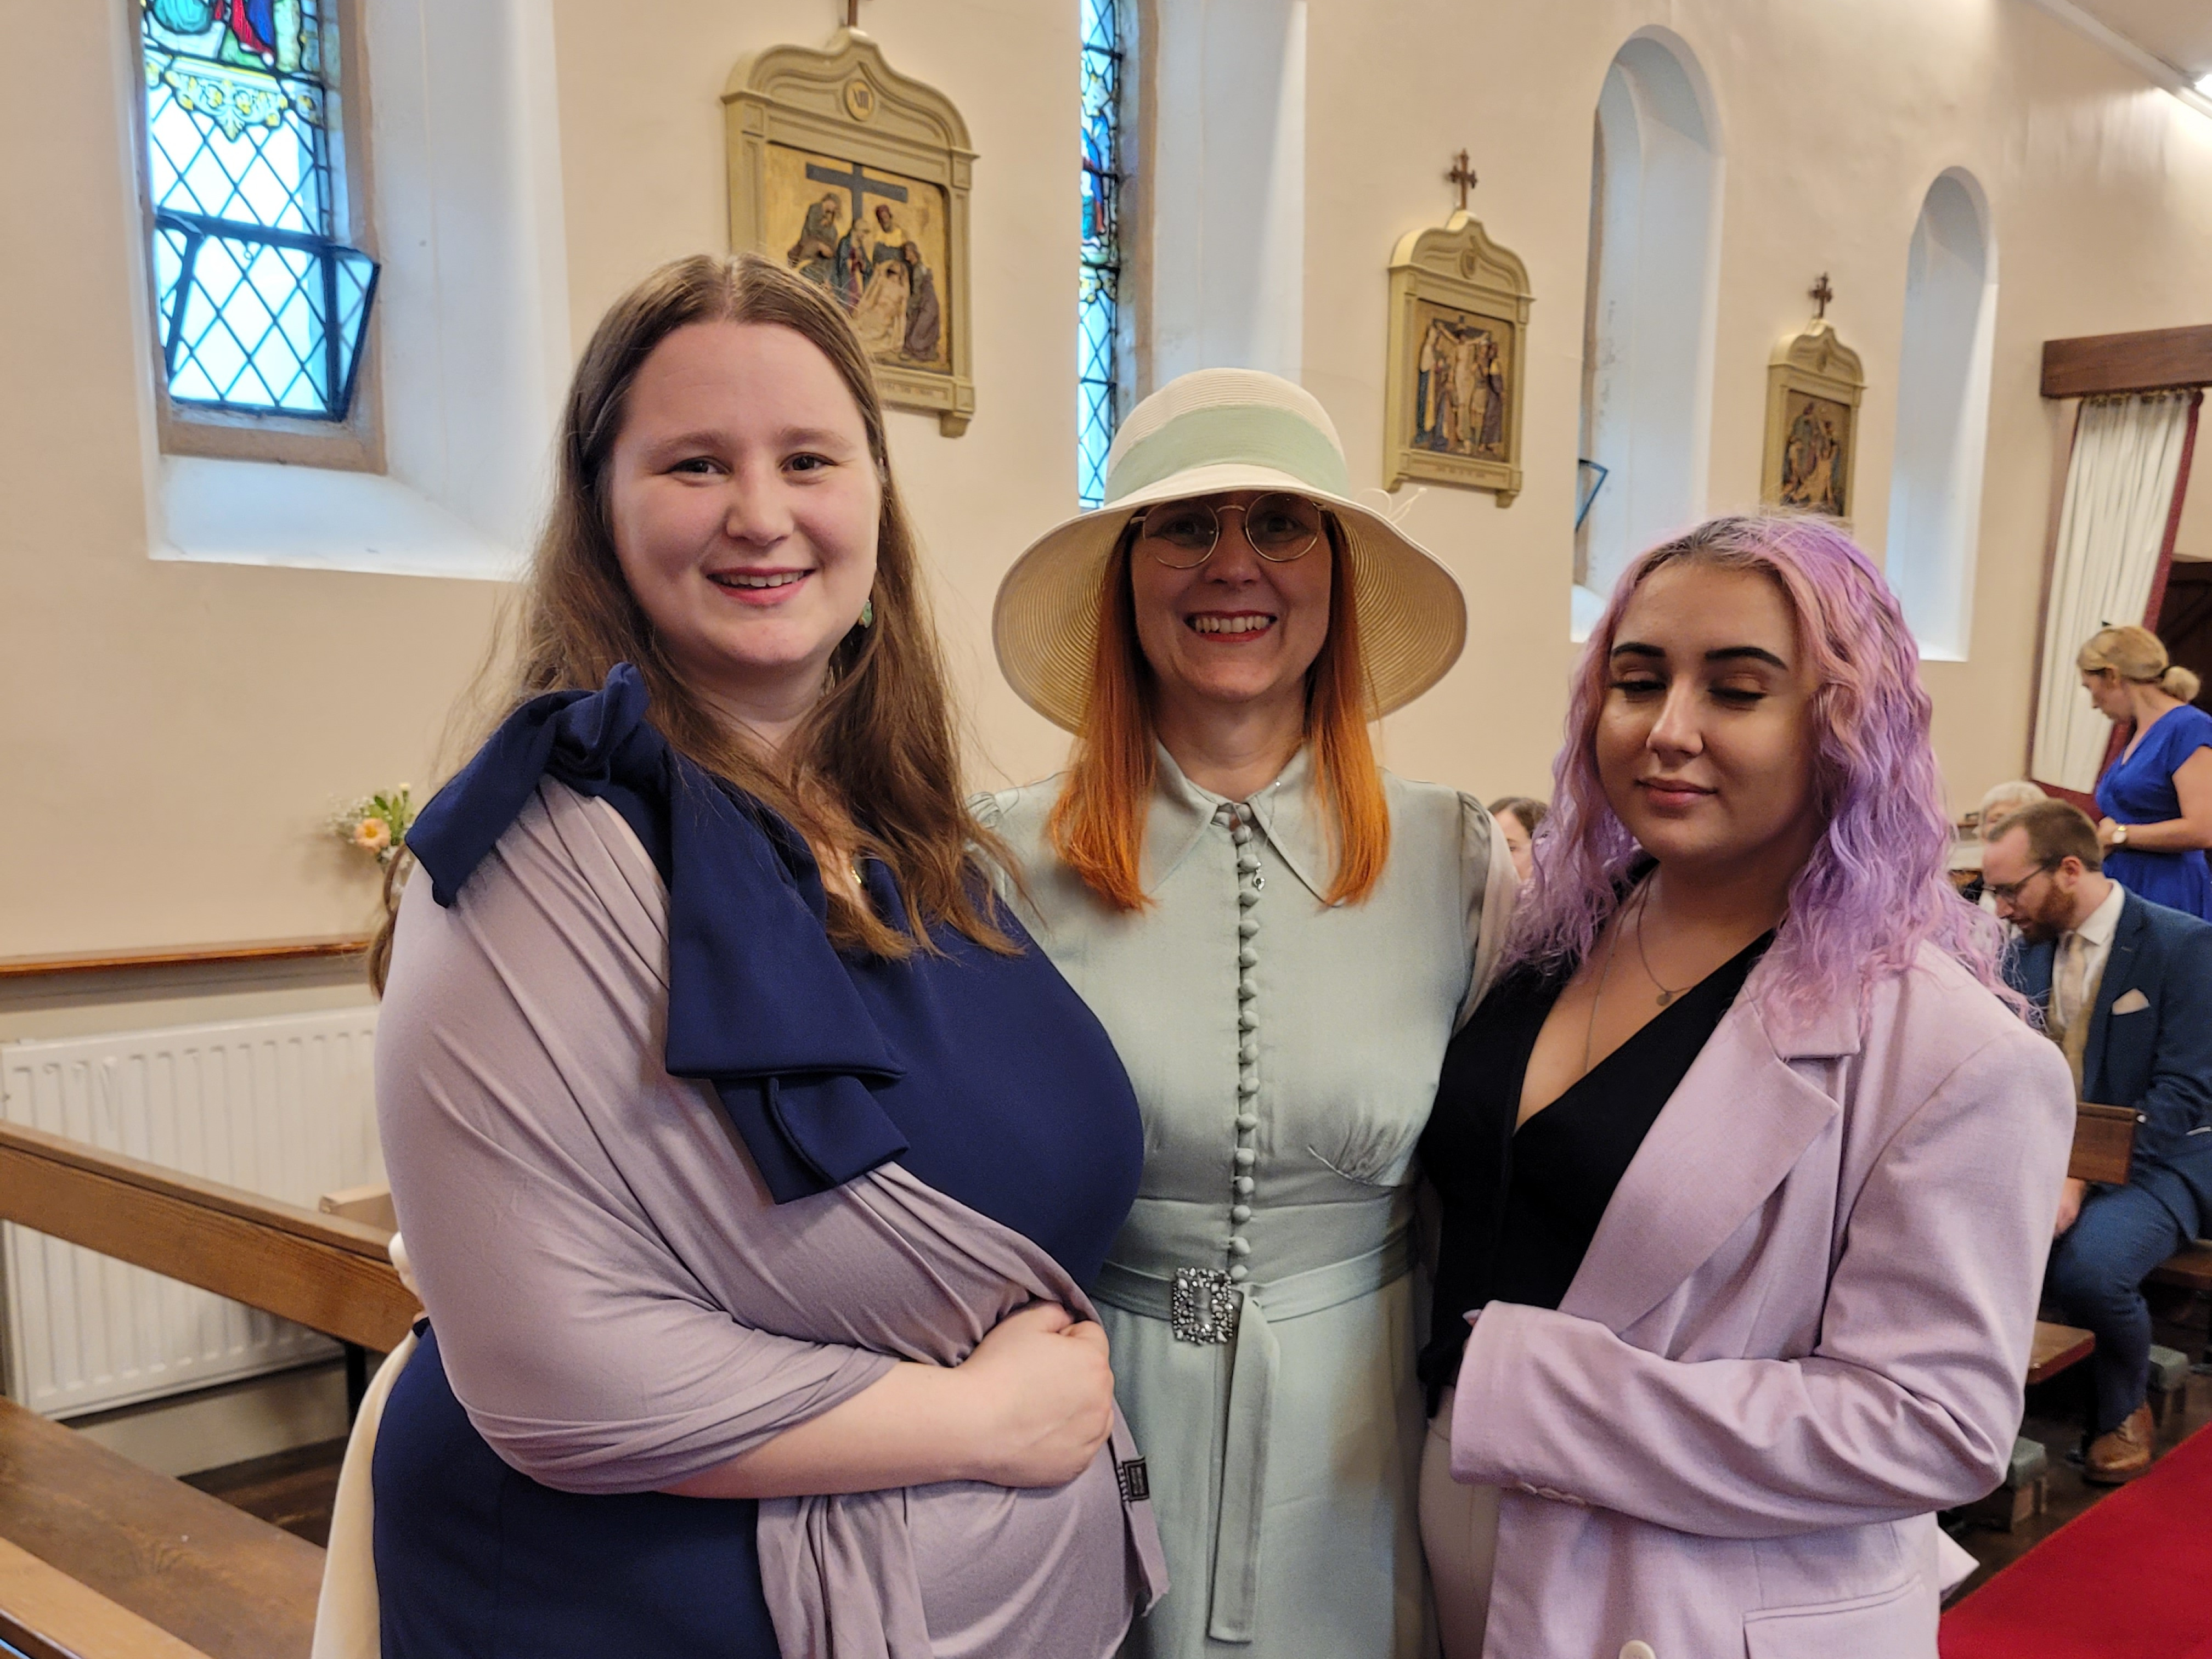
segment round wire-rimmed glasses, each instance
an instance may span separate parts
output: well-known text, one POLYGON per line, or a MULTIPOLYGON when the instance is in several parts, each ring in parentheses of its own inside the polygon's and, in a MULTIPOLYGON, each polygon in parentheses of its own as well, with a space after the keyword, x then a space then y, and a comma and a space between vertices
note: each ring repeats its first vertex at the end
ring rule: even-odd
POLYGON ((1188 500, 1162 503, 1146 511, 1138 521, 1138 542, 1151 558, 1170 568, 1189 569, 1205 563, 1218 545, 1225 514, 1243 514, 1245 540, 1259 557, 1275 563, 1291 562, 1310 552, 1323 534, 1323 511, 1318 504, 1304 496, 1286 492, 1273 492, 1258 496, 1248 505, 1188 500))

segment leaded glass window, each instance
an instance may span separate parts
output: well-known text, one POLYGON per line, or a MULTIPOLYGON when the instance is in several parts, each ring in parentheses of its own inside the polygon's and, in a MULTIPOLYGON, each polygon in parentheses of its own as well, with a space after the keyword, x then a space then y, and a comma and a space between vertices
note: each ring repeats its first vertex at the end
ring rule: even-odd
POLYGON ((163 373, 171 399, 181 405, 337 421, 348 414, 377 273, 374 261, 341 242, 343 175, 334 127, 335 34, 326 0, 140 0, 152 258, 163 373))
POLYGON ((1119 418, 1119 351, 1121 255, 1119 214, 1122 173, 1121 98, 1123 47, 1120 0, 1079 0, 1082 46, 1082 234, 1079 318, 1079 495, 1085 507, 1097 507, 1103 498, 1106 459, 1119 418))

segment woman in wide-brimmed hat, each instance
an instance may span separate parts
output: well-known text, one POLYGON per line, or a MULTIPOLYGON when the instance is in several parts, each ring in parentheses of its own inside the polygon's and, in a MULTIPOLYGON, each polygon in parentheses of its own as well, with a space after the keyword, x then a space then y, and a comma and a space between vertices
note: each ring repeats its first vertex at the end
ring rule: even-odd
POLYGON ((994 627, 1001 668, 1021 696, 1079 739, 1066 774, 1000 796, 984 811, 1019 860, 1024 921, 1108 1028, 1135 1083, 1146 1127, 1141 1194, 1092 1293, 1109 1331, 1121 1399, 1145 1451, 1173 1588, 1124 1651, 1180 1658, 1240 1648, 1275 1658, 1416 1656, 1431 1638, 1415 1507, 1424 1416, 1415 1377, 1409 1168, 1447 1042, 1496 953, 1515 880, 1502 837, 1475 798, 1382 773, 1367 726, 1437 683, 1462 648, 1466 607, 1449 572, 1349 493, 1341 446, 1318 402, 1290 382, 1249 370, 1188 374, 1139 404, 1113 445, 1103 507, 1057 527, 1023 555, 1000 589, 994 627))

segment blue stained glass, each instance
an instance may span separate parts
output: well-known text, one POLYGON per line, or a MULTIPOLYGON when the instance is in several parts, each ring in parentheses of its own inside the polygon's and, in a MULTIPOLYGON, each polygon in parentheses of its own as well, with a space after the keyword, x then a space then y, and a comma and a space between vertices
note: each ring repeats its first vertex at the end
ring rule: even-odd
POLYGON ((142 57, 146 84, 146 158, 164 370, 173 400, 248 412, 341 420, 349 408, 375 279, 374 262, 337 241, 322 0, 140 0, 142 57))
POLYGON ((1121 252, 1118 216, 1122 174, 1120 122, 1122 39, 1119 0, 1079 0, 1082 48, 1081 270, 1079 293, 1078 374, 1079 492, 1082 505, 1093 507, 1103 501, 1105 464, 1119 416, 1118 347, 1121 252))

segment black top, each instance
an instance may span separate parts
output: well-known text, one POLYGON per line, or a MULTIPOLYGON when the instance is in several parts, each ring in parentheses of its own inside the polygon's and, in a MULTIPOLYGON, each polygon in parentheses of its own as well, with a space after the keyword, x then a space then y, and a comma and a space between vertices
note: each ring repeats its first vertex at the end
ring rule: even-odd
POLYGON ((1443 1201, 1443 1232, 1429 1343, 1419 1371, 1432 1400, 1455 1378, 1468 1333, 1464 1315, 1494 1300, 1556 1310, 1571 1284, 1611 1199, 1647 1133, 1730 1006, 1773 936, 1760 938, 1677 999, 1518 1130, 1515 1128, 1527 1068, 1538 1034, 1567 981, 1523 969, 1495 988, 1445 1051, 1433 1113, 1419 1145, 1422 1165, 1443 1201))

